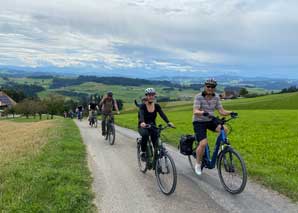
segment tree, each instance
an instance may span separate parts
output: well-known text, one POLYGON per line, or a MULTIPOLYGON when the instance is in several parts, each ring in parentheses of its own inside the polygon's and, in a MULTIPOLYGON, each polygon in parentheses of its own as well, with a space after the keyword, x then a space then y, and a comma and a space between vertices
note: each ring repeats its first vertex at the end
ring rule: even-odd
POLYGON ((38 100, 37 102, 36 100, 35 106, 35 110, 38 115, 39 115, 39 119, 41 120, 42 118, 42 114, 43 114, 47 113, 48 109, 47 110, 47 105, 45 101, 38 100))
POLYGON ((18 114, 21 114, 26 116, 26 118, 29 118, 29 115, 32 114, 33 114, 32 106, 34 106, 34 101, 32 100, 26 99, 16 105, 15 109, 18 114))
POLYGON ((51 94, 44 100, 47 107, 48 112, 51 116, 51 119, 53 119, 54 115, 62 114, 64 105, 64 97, 56 95, 51 94))
POLYGON ((247 89, 245 88, 241 88, 239 94, 241 96, 246 96, 248 93, 247 89))

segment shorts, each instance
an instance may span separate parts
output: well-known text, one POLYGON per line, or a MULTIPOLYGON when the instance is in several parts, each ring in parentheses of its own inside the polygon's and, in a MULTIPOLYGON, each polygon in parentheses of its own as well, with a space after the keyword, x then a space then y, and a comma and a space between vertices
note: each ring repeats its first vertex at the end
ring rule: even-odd
POLYGON ((194 121, 193 124, 193 126, 195 134, 196 139, 199 143, 202 140, 207 138, 207 129, 212 131, 215 132, 218 125, 218 124, 213 121, 202 122, 194 121))

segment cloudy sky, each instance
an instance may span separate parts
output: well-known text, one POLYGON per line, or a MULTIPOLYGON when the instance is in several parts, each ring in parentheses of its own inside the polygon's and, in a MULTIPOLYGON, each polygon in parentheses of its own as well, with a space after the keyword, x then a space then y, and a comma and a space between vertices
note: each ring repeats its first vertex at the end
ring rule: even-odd
POLYGON ((90 69, 95 70, 144 70, 155 72, 170 71, 206 73, 212 75, 225 73, 255 76, 259 75, 291 77, 298 77, 298 1, 294 0, 158 0, 80 0, 53 0, 49 1, 31 0, 0 0, 0 67, 7 67, 13 66, 42 68, 46 67, 90 69))

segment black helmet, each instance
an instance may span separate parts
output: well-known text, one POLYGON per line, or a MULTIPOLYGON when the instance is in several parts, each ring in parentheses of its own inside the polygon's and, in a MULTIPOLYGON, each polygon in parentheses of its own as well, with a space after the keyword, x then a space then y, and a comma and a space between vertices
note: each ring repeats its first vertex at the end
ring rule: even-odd
POLYGON ((209 80, 208 78, 205 82, 205 85, 210 85, 216 87, 217 85, 217 83, 215 79, 211 78, 209 80))
POLYGON ((113 95, 112 91, 108 91, 107 93, 107 97, 108 96, 112 97, 113 95))

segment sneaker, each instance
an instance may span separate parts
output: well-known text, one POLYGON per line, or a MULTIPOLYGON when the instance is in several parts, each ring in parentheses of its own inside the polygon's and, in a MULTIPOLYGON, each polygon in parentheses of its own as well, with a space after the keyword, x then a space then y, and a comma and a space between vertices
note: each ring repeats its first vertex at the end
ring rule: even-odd
POLYGON ((195 168, 195 172, 199 177, 202 173, 201 168, 201 164, 196 163, 195 168))
POLYGON ((146 153, 145 152, 141 152, 140 156, 142 161, 145 162, 146 162, 146 153))

